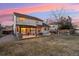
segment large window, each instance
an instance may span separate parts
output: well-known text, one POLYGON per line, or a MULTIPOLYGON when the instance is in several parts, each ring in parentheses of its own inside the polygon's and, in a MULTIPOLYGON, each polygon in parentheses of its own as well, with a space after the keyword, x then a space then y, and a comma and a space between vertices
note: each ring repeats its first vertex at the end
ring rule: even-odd
POLYGON ((21 32, 22 34, 26 34, 26 28, 21 28, 21 32))
POLYGON ((19 22, 20 21, 23 21, 27 19, 23 17, 18 17, 19 22))

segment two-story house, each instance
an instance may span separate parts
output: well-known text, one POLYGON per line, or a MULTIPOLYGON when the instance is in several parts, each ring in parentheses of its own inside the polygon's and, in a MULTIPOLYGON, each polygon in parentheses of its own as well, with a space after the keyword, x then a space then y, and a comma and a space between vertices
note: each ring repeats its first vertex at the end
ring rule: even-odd
POLYGON ((17 36, 17 32, 23 34, 21 35, 25 35, 30 36, 28 35, 36 36, 37 34, 43 30, 43 20, 40 19, 36 17, 31 16, 18 13, 14 13, 13 15, 14 21, 13 30, 15 35, 16 34, 17 36))

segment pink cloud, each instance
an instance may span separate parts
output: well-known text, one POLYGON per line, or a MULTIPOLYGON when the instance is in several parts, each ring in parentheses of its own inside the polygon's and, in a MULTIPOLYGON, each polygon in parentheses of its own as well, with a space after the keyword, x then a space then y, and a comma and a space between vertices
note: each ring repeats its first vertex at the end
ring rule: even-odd
POLYGON ((14 17, 11 15, 5 15, 7 16, 3 15, 1 16, 0 17, 0 22, 1 24, 4 23, 4 25, 7 20, 9 22, 10 20, 10 22, 14 20, 12 18, 14 17))
POLYGON ((1 25, 5 26, 9 26, 13 25, 13 21, 4 21, 6 22, 2 22, 1 25))
POLYGON ((16 8, 12 9, 0 10, 0 15, 5 14, 12 14, 14 12, 24 13, 28 14, 29 13, 40 12, 52 10, 61 9, 62 8, 67 9, 71 9, 71 5, 70 7, 68 3, 68 5, 66 4, 43 4, 41 5, 29 7, 16 8))

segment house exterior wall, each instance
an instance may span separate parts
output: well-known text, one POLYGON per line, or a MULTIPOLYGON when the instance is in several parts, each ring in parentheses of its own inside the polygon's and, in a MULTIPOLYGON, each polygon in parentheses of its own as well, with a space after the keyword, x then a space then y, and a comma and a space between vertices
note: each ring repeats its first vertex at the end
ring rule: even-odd
POLYGON ((79 25, 78 25, 76 26, 75 27, 75 32, 79 34, 79 25))
POLYGON ((42 27, 42 31, 41 29, 42 33, 44 31, 49 31, 49 27, 42 27))
POLYGON ((57 30, 58 29, 58 25, 52 24, 54 25, 50 25, 50 30, 57 30))

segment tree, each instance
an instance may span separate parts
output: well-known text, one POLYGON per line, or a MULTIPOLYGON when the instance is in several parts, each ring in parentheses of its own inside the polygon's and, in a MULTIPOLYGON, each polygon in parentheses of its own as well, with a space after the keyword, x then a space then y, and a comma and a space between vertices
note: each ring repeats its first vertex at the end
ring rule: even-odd
POLYGON ((65 10, 62 8, 59 10, 55 9, 57 10, 51 12, 50 19, 53 19, 57 22, 59 22, 61 17, 64 16, 65 16, 65 10))
POLYGON ((61 25, 59 29, 73 29, 72 23, 71 20, 72 20, 70 16, 66 16, 68 17, 61 17, 60 24, 61 25))
POLYGON ((54 21, 58 23, 58 27, 60 27, 57 29, 72 29, 73 28, 72 24, 71 20, 72 22, 72 18, 69 16, 65 14, 65 10, 62 8, 58 11, 57 9, 56 11, 51 13, 51 17, 50 18, 55 20, 57 21, 54 21))

